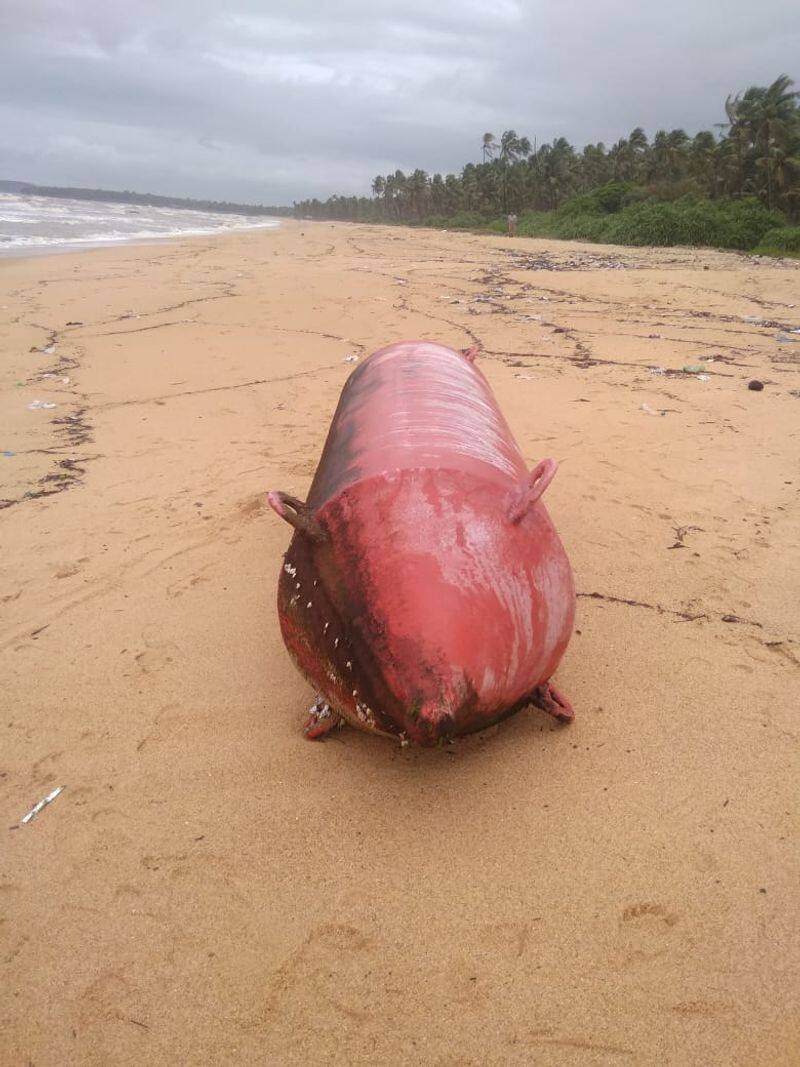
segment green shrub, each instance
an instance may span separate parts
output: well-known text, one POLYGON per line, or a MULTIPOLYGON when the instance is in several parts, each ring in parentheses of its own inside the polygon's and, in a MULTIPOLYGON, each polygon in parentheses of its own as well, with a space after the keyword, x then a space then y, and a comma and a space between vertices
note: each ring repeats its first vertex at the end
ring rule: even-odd
MULTIPOLYGON (((770 211, 756 198, 709 200, 690 193, 673 200, 660 200, 648 195, 644 188, 621 182, 610 182, 591 193, 571 198, 556 212, 526 211, 519 216, 517 232, 520 236, 569 239, 639 246, 703 246, 747 251, 758 247, 759 251, 791 255, 800 255, 798 237, 800 227, 785 227, 780 213, 770 211)), ((451 217, 433 216, 425 220, 426 226, 506 233, 506 217, 490 219, 479 212, 462 211, 451 217)))
POLYGON ((669 203, 649 201, 626 208, 610 219, 604 230, 603 240, 613 243, 633 245, 664 246, 683 245, 745 250, 753 248, 769 230, 782 222, 778 214, 769 211, 755 198, 733 201, 719 201, 697 200, 693 197, 685 197, 669 203))
POLYGON ((450 220, 448 217, 441 215, 431 215, 425 217, 422 222, 422 226, 433 228, 447 228, 450 224, 450 220))
POLYGON ((556 226, 558 237, 565 239, 601 242, 606 240, 605 235, 609 227, 611 216, 583 214, 584 215, 574 215, 558 219, 556 226))
POLYGON ((597 215, 604 213, 594 193, 587 193, 574 196, 566 201, 558 208, 557 213, 561 218, 569 218, 575 216, 597 215))
POLYGON ((639 201, 648 199, 660 201, 671 202, 688 198, 698 201, 707 199, 707 194, 701 185, 694 178, 682 178, 684 179, 648 183, 646 186, 637 187, 638 196, 636 197, 639 201))
POLYGON ((711 203, 718 204, 724 232, 718 247, 741 249, 750 249, 756 246, 770 230, 783 227, 784 219, 779 212, 769 210, 755 197, 711 203))
POLYGON ((764 254, 800 257, 800 226, 785 226, 771 229, 764 234, 755 250, 756 253, 764 254))
POLYGON ((448 228, 461 229, 480 229, 485 227, 488 221, 486 216, 476 211, 460 211, 446 220, 445 224, 448 228))
POLYGON ((530 237, 547 237, 558 236, 554 224, 554 214, 549 212, 526 211, 519 216, 517 228, 517 234, 530 237))
POLYGON ((713 233, 702 213, 685 204, 679 209, 673 204, 646 202, 626 209, 617 215, 605 229, 604 239, 611 243, 634 245, 661 246, 705 244, 713 243, 713 233))
POLYGON ((635 188, 631 182, 609 182, 589 193, 576 196, 569 199, 558 209, 559 216, 567 217, 577 215, 585 216, 590 215, 612 214, 617 212, 627 203, 635 188))
POLYGON ((606 213, 611 214, 616 213, 628 204, 637 191, 632 182, 609 182, 597 189, 594 194, 598 203, 606 213))

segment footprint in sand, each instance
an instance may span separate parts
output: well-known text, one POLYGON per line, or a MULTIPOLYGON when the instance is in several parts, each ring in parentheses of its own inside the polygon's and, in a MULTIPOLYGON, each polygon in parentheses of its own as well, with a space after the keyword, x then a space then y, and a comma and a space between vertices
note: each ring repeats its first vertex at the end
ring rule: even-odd
POLYGON ((675 947, 675 928, 679 922, 679 916, 661 903, 644 902, 627 905, 622 912, 619 921, 618 944, 623 962, 627 964, 655 959, 671 950, 675 947))
POLYGON ((529 923, 509 921, 489 924, 481 929, 479 937, 481 944, 505 959, 516 959, 522 957, 526 949, 532 928, 529 923))
POLYGON ((671 1008, 672 1012, 684 1016, 710 1016, 735 1010, 735 1002, 724 1000, 696 999, 684 1001, 674 1004, 671 1008))
POLYGON ((238 504, 238 511, 240 516, 244 521, 248 521, 257 517, 266 511, 268 506, 266 496, 266 494, 260 494, 238 504))
POLYGON ((168 703, 161 708, 153 720, 151 731, 138 741, 136 748, 137 752, 142 752, 149 749, 152 745, 164 742, 178 728, 185 727, 187 719, 181 708, 181 704, 173 703, 168 703))
POLYGON ((161 855, 149 854, 142 856, 141 865, 148 871, 153 873, 161 871, 163 875, 175 880, 187 874, 190 868, 185 862, 188 858, 188 853, 181 853, 177 854, 165 854, 161 855))
POLYGON ((80 1020, 84 1027, 109 1019, 125 1020, 129 1018, 131 1002, 135 999, 130 985, 120 969, 114 970, 106 970, 85 987, 79 998, 77 1006, 80 1020))
POLYGON ((71 577, 77 575, 81 569, 80 565, 76 563, 62 565, 54 574, 56 579, 62 579, 71 577))
POLYGON ((30 939, 28 935, 23 935, 16 939, 12 947, 6 952, 2 958, 5 965, 7 965, 13 962, 20 954, 30 939))
POLYGON ((32 783, 39 786, 43 786, 49 784, 55 780, 54 767, 63 754, 61 751, 53 751, 41 757, 34 762, 31 768, 30 778, 32 783))
POLYGON ((375 993, 373 974, 373 953, 369 938, 355 927, 343 922, 317 925, 302 943, 268 978, 262 1020, 268 1020, 277 1041, 295 1045, 295 1035, 358 1029, 369 1023, 379 1028, 382 1020, 371 1011, 375 993))
POLYGON ((197 574, 187 580, 179 580, 167 587, 166 595, 170 599, 178 599, 191 589, 202 583, 210 582, 209 578, 201 574, 197 574))
POLYGON ((144 674, 155 673, 170 665, 173 661, 178 650, 176 645, 172 642, 150 643, 148 648, 134 657, 137 664, 144 674))

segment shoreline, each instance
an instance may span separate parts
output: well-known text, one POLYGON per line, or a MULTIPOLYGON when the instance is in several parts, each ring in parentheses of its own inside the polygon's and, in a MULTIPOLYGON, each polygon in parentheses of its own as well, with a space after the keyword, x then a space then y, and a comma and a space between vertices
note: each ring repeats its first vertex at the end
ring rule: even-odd
MULTIPOLYGON (((302 219, 282 217, 269 224, 204 234, 184 233, 138 239, 122 239, 111 242, 81 242, 79 248, 74 245, 42 248, 17 248, 5 251, 0 244, 0 264, 4 259, 36 258, 86 252, 165 244, 209 238, 245 235, 254 231, 277 229, 288 224, 299 226, 365 227, 376 230, 407 231, 430 234, 499 239, 507 239, 505 235, 486 229, 452 229, 418 225, 397 224, 385 222, 367 224, 349 220, 302 219)), ((800 255, 782 254, 775 252, 758 252, 699 245, 670 245, 664 246, 618 245, 603 242, 554 237, 529 237, 517 235, 509 241, 527 241, 535 245, 579 247, 597 249, 607 249, 611 252, 646 252, 667 254, 671 252, 718 254, 754 263, 765 260, 778 268, 796 269, 800 259, 800 255)))
POLYGON ((0 260, 38 257, 50 255, 59 255, 104 249, 110 250, 121 248, 161 244, 198 238, 213 237, 250 233, 257 231, 278 229, 287 219, 275 219, 268 222, 245 227, 223 228, 201 233, 185 231, 160 235, 154 234, 145 236, 117 237, 106 239, 76 239, 58 244, 42 245, 12 245, 0 242, 0 260))
POLYGON ((793 587, 800 569, 800 501, 796 465, 800 380, 799 264, 741 260, 739 254, 680 248, 653 249, 284 219, 290 225, 38 256, 0 257, 0 493, 4 551, 0 564, 0 651, 7 707, 0 801, 5 818, 3 1019, 9 1063, 337 1062, 542 1064, 675 1063, 794 1063, 798 1050, 794 975, 800 965, 796 796, 800 645, 793 587), (394 339, 418 336, 461 348, 481 344, 478 360, 529 466, 550 454, 561 464, 546 503, 574 567, 579 595, 575 634, 554 680, 576 706, 576 723, 563 729, 535 710, 440 750, 405 749, 350 729, 314 745, 301 737, 311 693, 281 643, 274 597, 288 530, 266 506, 267 489, 305 496, 351 363, 394 339), (19 820, 61 785, 65 788, 26 825, 19 820))

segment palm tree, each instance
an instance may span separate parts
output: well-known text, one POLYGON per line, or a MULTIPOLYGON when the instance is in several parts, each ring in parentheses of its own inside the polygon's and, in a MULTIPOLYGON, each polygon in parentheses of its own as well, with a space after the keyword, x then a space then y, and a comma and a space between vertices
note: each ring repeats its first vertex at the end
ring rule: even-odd
POLYGON ((519 138, 515 130, 507 130, 502 134, 500 144, 500 160, 506 163, 513 162, 531 153, 531 144, 527 137, 519 138))
POLYGON ((726 101, 727 129, 737 148, 737 155, 742 182, 740 188, 744 188, 748 176, 756 178, 760 171, 765 175, 767 205, 771 210, 773 206, 775 181, 774 162, 781 155, 772 151, 777 148, 785 153, 796 132, 798 123, 797 92, 792 90, 793 80, 786 74, 780 76, 768 87, 751 86, 744 93, 728 97, 726 101), (749 169, 748 156, 752 161, 749 169))
POLYGON ((461 180, 461 184, 463 199, 463 205, 466 210, 474 210, 477 205, 479 199, 478 176, 478 168, 473 163, 467 163, 463 169, 461 180))
POLYGON ((682 129, 674 129, 667 135, 667 150, 669 165, 669 175, 671 180, 677 181, 684 175, 686 148, 689 142, 688 134, 682 129))
POLYGON ((446 213, 453 214, 457 212, 462 206, 462 182, 455 174, 447 174, 444 181, 445 191, 445 201, 446 213))
POLYGON ((614 145, 610 151, 609 156, 612 161, 613 169, 613 176, 615 180, 627 181, 632 179, 634 175, 634 157, 629 140, 622 138, 614 145))
POLYGON ((391 181, 393 203, 396 217, 399 219, 404 217, 406 213, 407 187, 408 180, 403 172, 399 169, 386 181, 391 181))
POLYGON ((627 140, 628 156, 630 162, 631 176, 634 180, 641 178, 645 164, 647 154, 649 150, 648 140, 644 130, 640 127, 636 127, 631 132, 627 140))
POLYGON ((666 130, 658 130, 653 139, 647 175, 650 181, 665 181, 669 174, 669 138, 666 130))
POLYGON ((795 101, 799 94, 789 88, 795 83, 785 74, 780 76, 767 88, 752 94, 746 109, 754 144, 757 150, 757 163, 766 172, 768 209, 773 207, 773 189, 775 176, 773 170, 774 148, 785 148, 791 128, 797 124, 795 101))
POLYGON ((785 202, 790 215, 794 216, 800 192, 800 153, 793 155, 779 145, 771 145, 768 150, 768 155, 757 159, 756 165, 767 173, 768 183, 768 207, 772 207, 771 199, 773 190, 778 192, 780 197, 785 202))
POLYGON ((769 208, 780 207, 795 219, 800 211, 800 110, 791 79, 783 74, 769 86, 752 86, 726 98, 724 133, 717 135, 706 129, 689 138, 683 129, 658 130, 651 142, 640 126, 607 150, 603 144, 588 144, 578 156, 563 137, 537 148, 513 129, 504 131, 498 141, 492 133, 482 135, 482 163, 468 163, 459 174, 429 177, 420 169, 406 177, 401 171, 372 179, 372 198, 334 196, 324 203, 310 200, 298 203, 295 211, 317 217, 419 220, 429 211, 448 216, 465 209, 489 215, 511 210, 558 208, 566 196, 597 189, 612 179, 673 185, 670 195, 682 192, 676 185, 690 176, 696 189, 712 197, 758 194, 769 208))
POLYGON ((585 145, 579 161, 579 176, 581 189, 587 191, 604 184, 609 180, 610 172, 608 157, 603 143, 585 145))
POLYGON ((733 139, 728 137, 723 137, 717 144, 714 150, 712 160, 712 170, 713 176, 712 195, 733 196, 742 190, 742 178, 738 148, 733 139))
POLYGON ((504 214, 509 211, 508 197, 508 166, 531 154, 531 145, 528 137, 519 137, 515 130, 505 130, 501 136, 499 158, 501 169, 502 208, 504 214))
POLYGON ((735 170, 735 182, 729 183, 728 192, 741 192, 743 188, 745 179, 745 158, 749 148, 749 132, 740 94, 733 95, 729 94, 724 105, 727 118, 727 123, 718 124, 718 128, 727 129, 728 135, 723 142, 727 149, 720 154, 726 157, 726 170, 730 173, 735 170), (727 146, 729 146, 735 158, 735 168, 730 158, 731 153, 727 146))
POLYGON ((430 193, 431 207, 434 214, 441 214, 445 207, 446 191, 442 175, 436 172, 431 179, 430 188, 430 193))
POLYGON ((561 137, 554 140, 552 145, 543 145, 539 155, 540 173, 544 188, 547 205, 551 210, 555 210, 563 199, 569 189, 575 156, 573 148, 565 138, 561 137))
POLYGON ((418 221, 422 220, 425 214, 426 204, 428 192, 428 176, 426 172, 418 168, 409 177, 407 183, 410 204, 414 211, 418 221))
MULTIPOLYGON (((389 217, 399 218, 398 198, 399 194, 399 187, 396 175, 391 174, 386 176, 384 183, 384 199, 386 207, 386 212, 389 217)), ((401 175, 399 171, 396 174, 401 175)))
POLYGON ((715 137, 710 131, 701 131, 696 134, 689 147, 689 158, 688 162, 690 174, 697 181, 709 192, 713 192, 714 156, 717 144, 715 137))

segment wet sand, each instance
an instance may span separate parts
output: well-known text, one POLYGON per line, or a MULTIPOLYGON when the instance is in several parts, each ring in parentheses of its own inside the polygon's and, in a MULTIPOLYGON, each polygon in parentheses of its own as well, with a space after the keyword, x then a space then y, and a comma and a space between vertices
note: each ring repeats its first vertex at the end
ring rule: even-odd
POLYGON ((281 230, 0 263, 0 453, 2 485, 0 584, 3 701, 0 1058, 4 1064, 287 1064, 788 1065, 800 1062, 798 801, 800 528, 800 324, 800 265, 705 251, 631 249, 358 226, 286 223, 281 230), (549 454, 562 463, 546 502, 573 562, 579 593, 577 631, 555 680, 576 706, 575 725, 560 728, 537 710, 444 749, 421 752, 349 730, 312 745, 300 730, 313 695, 282 648, 273 597, 290 530, 264 505, 267 488, 305 495, 352 356, 409 336, 482 347, 481 364, 530 464, 549 454), (27 826, 19 818, 59 785, 66 789, 27 826), (681 370, 707 360, 704 379, 681 370))

